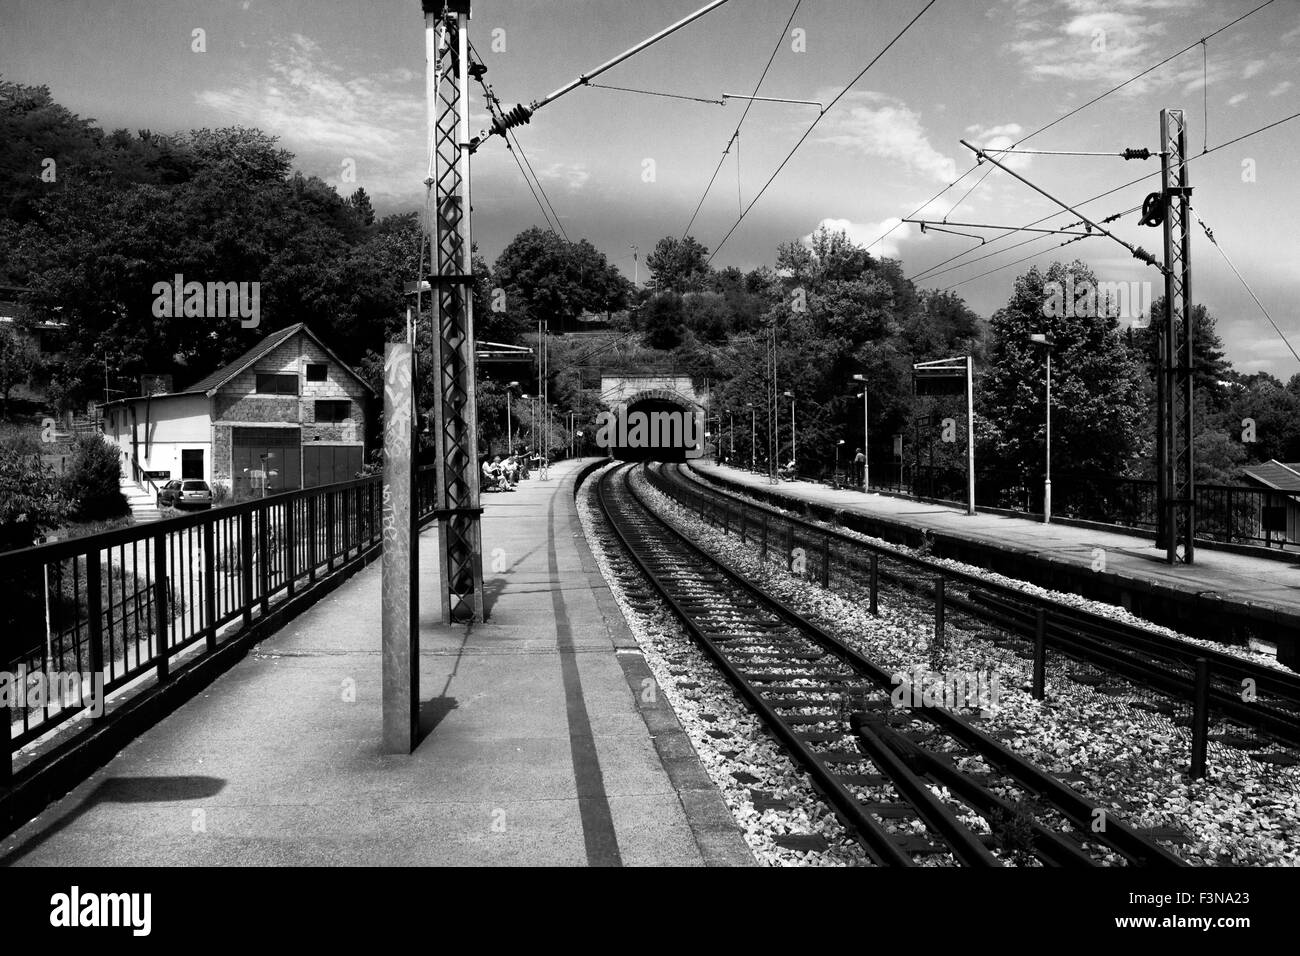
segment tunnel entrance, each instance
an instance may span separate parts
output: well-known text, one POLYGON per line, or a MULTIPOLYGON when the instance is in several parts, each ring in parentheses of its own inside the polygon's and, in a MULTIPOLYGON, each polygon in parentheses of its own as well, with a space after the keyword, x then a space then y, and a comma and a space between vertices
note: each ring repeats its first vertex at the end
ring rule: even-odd
POLYGON ((698 457, 703 443, 703 430, 695 408, 685 403, 661 396, 640 396, 627 403, 625 417, 616 408, 614 414, 627 423, 611 430, 615 441, 610 445, 612 456, 618 460, 637 461, 684 462, 698 457))

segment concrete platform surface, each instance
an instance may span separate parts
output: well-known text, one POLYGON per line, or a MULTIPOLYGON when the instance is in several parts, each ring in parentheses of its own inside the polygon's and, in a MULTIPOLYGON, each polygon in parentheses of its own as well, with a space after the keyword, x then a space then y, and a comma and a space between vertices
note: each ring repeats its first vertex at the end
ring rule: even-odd
POLYGON ((1300 563, 1256 557, 1198 547, 1192 566, 1167 564, 1150 539, 1115 531, 1102 530, 985 513, 967 515, 963 509, 887 495, 834 488, 807 481, 783 481, 773 487, 766 476, 710 462, 694 461, 691 467, 736 483, 868 515, 913 528, 941 532, 991 546, 1018 551, 1034 557, 1089 568, 1094 562, 1094 548, 1104 550, 1106 571, 1133 580, 1197 594, 1214 593, 1224 599, 1273 607, 1288 613, 1300 613, 1300 563))
POLYGON ((484 495, 483 544, 489 623, 446 627, 439 622, 436 527, 420 536, 422 741, 410 757, 380 754, 380 562, 375 562, 267 640, 197 697, 134 741, 100 771, 0 844, 0 863, 7 865, 656 865, 747 864, 754 862, 716 788, 710 782, 661 693, 648 705, 634 692, 648 670, 585 545, 571 493, 581 463, 565 462, 520 484, 516 493, 484 495))

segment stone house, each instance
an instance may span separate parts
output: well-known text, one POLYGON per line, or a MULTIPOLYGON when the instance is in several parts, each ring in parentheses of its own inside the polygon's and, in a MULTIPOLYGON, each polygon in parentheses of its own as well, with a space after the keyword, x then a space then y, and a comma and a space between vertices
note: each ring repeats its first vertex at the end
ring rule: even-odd
POLYGON ((172 478, 200 478, 240 499, 353 479, 364 461, 367 415, 374 396, 371 388, 304 324, 294 324, 271 334, 230 364, 182 390, 117 400, 102 406, 104 434, 120 448, 124 480, 140 484, 147 493, 172 478))

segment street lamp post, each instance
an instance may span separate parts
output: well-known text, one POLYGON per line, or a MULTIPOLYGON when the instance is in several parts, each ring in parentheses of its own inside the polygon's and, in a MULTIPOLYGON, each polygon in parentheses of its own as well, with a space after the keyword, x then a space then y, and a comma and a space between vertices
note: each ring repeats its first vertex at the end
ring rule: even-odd
POLYGON ((844 439, 839 439, 835 445, 835 460, 834 471, 832 477, 833 480, 837 480, 838 476, 838 467, 840 447, 845 444, 844 439))
POLYGON ((1051 437, 1051 356, 1052 342, 1046 334, 1035 333, 1030 336, 1031 342, 1044 346, 1046 354, 1046 422, 1045 463, 1044 496, 1044 523, 1051 523, 1051 451, 1050 447, 1051 437))
POLYGON ((749 402, 745 404, 751 411, 751 471, 757 473, 756 454, 756 408, 753 402, 749 402))
POLYGON ((734 412, 728 408, 729 430, 729 458, 734 461, 735 452, 734 441, 734 412))
POLYGON ((853 380, 861 383, 863 389, 859 396, 863 398, 864 406, 863 433, 863 451, 864 457, 862 483, 864 494, 869 487, 868 477, 870 456, 869 445, 869 404, 868 391, 865 374, 853 374, 853 380))
POLYGON ((791 391, 787 390, 782 393, 790 399, 791 409, 792 452, 791 453, 791 459, 795 464, 795 468, 797 471, 797 436, 795 412, 795 397, 791 391))
POLYGON ((511 405, 511 399, 512 389, 519 386, 519 381, 513 381, 508 383, 506 388, 507 406, 507 454, 512 456, 514 452, 513 441, 511 405))

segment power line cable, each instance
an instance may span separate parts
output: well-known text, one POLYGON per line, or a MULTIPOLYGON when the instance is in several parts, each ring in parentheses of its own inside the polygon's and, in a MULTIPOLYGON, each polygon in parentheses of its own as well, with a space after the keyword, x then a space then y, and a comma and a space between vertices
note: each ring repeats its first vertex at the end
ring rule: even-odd
MULTIPOLYGON (((1271 4, 1274 0, 1265 1, 1204 37, 1092 99, 1066 113, 1017 141, 1014 145, 1019 145, 1060 123, 1162 66, 1198 45, 1224 31, 1271 4)), ((905 218, 913 218, 926 207, 958 184, 978 168, 980 164, 976 163, 916 209, 905 218)), ((902 225, 901 220, 864 248, 868 250, 886 238, 902 225)), ((949 214, 961 204, 993 169, 986 169, 978 182, 949 210, 949 214)))
POLYGON ((912 27, 934 4, 937 0, 929 0, 925 5, 868 63, 826 106, 795 144, 727 233, 710 254, 708 261, 710 263, 732 235, 796 152, 825 116, 852 88, 912 27))
MULTIPOLYGON (((685 239, 701 209, 724 163, 732 142, 738 137, 740 129, 755 101, 750 98, 732 135, 729 139, 721 157, 687 225, 682 233, 681 240, 685 239)), ((802 0, 796 0, 789 17, 750 96, 756 96, 777 54, 783 45, 789 28, 801 5, 802 0)))
POLYGON ((603 89, 651 96, 684 100, 716 105, 725 106, 725 101, 721 99, 713 99, 656 91, 587 82, 586 86, 597 89, 603 89))
MULTIPOLYGON (((1180 163, 1175 165, 1175 169, 1208 155, 1287 122, 1300 118, 1299 111, 1212 147, 1200 154, 1186 158, 1180 163)), ((925 270, 911 278, 911 282, 925 278, 932 278, 936 276, 995 255, 1011 251, 1033 240, 1028 241, 990 252, 974 260, 937 272, 938 266, 925 270)), ((1074 205, 1084 206, 1161 174, 1160 170, 1142 175, 1074 205)), ((1058 210, 1027 224, 1029 226, 1036 226, 1064 213, 1058 210)), ((996 243, 1012 233, 1008 233, 990 240, 988 246, 996 243)), ((967 250, 945 261, 949 262, 966 254, 971 250, 967 250)))
POLYGON ((1269 322, 1296 359, 1300 363, 1300 356, 1287 337, 1274 320, 1249 284, 1237 269, 1221 246, 1211 230, 1193 210, 1193 215, 1201 226, 1210 242, 1215 247, 1269 322))
POLYGON ((515 147, 519 150, 524 162, 537 184, 537 187, 550 210, 552 215, 566 242, 571 242, 559 216, 545 191, 540 179, 533 169, 514 131, 508 130, 508 134, 513 139, 515 147))

